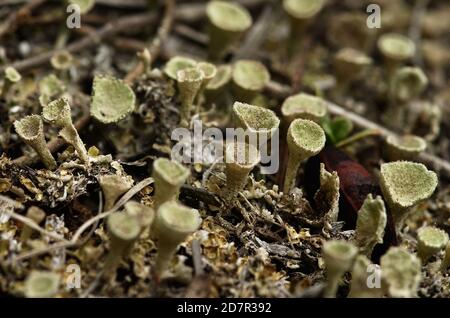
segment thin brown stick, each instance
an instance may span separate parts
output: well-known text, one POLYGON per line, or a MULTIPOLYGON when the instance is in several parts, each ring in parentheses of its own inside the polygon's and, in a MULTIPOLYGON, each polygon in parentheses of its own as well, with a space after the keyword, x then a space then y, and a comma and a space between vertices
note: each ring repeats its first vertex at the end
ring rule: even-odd
POLYGON ((16 11, 9 15, 9 16, 0 26, 0 39, 6 34, 14 31, 17 26, 24 17, 29 16, 32 11, 39 6, 47 0, 31 0, 16 11))
MULTIPOLYGON (((154 60, 158 57, 161 47, 162 43, 166 40, 169 34, 173 24, 176 6, 175 5, 175 0, 166 0, 164 17, 163 18, 160 26, 155 37, 152 41, 148 49, 150 56, 150 60, 147 62, 151 65, 154 60)), ((127 83, 131 83, 145 72, 145 67, 143 61, 137 63, 135 67, 127 74, 124 80, 127 83)))

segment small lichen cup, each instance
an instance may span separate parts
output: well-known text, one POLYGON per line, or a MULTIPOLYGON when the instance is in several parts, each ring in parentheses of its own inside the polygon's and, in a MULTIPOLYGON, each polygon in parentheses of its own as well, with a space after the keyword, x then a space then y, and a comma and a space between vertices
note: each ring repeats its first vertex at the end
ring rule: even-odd
POLYGON ((211 1, 207 4, 206 13, 209 23, 208 31, 209 39, 209 58, 214 61, 220 60, 225 56, 232 45, 236 43, 239 39, 252 25, 252 18, 247 9, 238 3, 223 1, 211 1))
POLYGON ((195 98, 199 92, 203 82, 203 72, 196 68, 187 68, 177 72, 177 81, 180 99, 181 101, 181 125, 187 127, 189 123, 193 110, 193 106, 195 98))
POLYGON ((152 176, 154 179, 155 184, 154 207, 156 211, 165 202, 178 199, 180 189, 190 175, 190 170, 178 162, 164 158, 159 158, 154 161, 152 176))
POLYGON ((284 183, 283 192, 288 194, 295 185, 296 178, 298 169, 303 161, 319 153, 325 145, 326 138, 323 130, 319 125, 312 121, 303 119, 296 119, 289 126, 287 137, 287 143, 289 151, 289 154, 284 183))
POLYGON ((59 286, 61 278, 59 274, 53 272, 32 270, 28 276, 25 282, 24 289, 24 293, 25 297, 30 298, 52 298, 56 296, 59 290, 59 286))
POLYGON ((263 90, 270 81, 270 74, 266 67, 261 62, 250 60, 239 60, 233 65, 232 78, 233 84, 232 89, 236 100, 242 102, 251 103, 256 96, 263 90))
POLYGON ((256 146, 254 145, 242 142, 228 142, 225 147, 225 164, 226 186, 223 190, 223 199, 228 204, 232 204, 240 191, 242 191, 247 183, 249 174, 261 160, 260 154, 256 146))
POLYGON ((384 197, 390 209, 398 231, 400 231, 405 219, 408 215, 410 209, 420 202, 425 200, 431 196, 437 187, 438 181, 436 173, 427 169, 423 164, 406 161, 395 161, 397 162, 386 163, 381 165, 380 186, 384 197))
POLYGON ((112 175, 104 175, 99 177, 98 180, 102 190, 104 198, 104 210, 109 211, 114 205, 118 198, 122 195, 132 187, 134 182, 131 176, 126 176, 114 174, 112 175))
POLYGON ((36 151, 41 160, 48 169, 52 170, 56 169, 57 165, 55 160, 51 153, 46 144, 43 127, 43 123, 42 118, 38 115, 31 115, 23 118, 14 122, 14 126, 17 133, 22 140, 36 151))
POLYGON ((324 296, 327 298, 335 298, 336 296, 340 281, 343 275, 351 269, 358 252, 357 248, 349 242, 337 240, 331 240, 326 242, 325 242, 322 248, 322 256, 325 266, 326 271, 327 285, 324 292, 324 296))
POLYGON ((231 82, 232 74, 232 66, 224 64, 226 65, 221 65, 217 67, 217 71, 215 77, 209 81, 204 91, 206 102, 208 104, 215 104, 221 106, 226 104, 226 99, 228 91, 229 83, 231 82))
POLYGON ((426 141, 422 138, 418 136, 411 135, 397 136, 391 135, 386 138, 384 145, 384 153, 386 158, 390 161, 408 160, 412 160, 418 156, 418 155, 426 150, 427 145, 426 141))
POLYGON ((385 65, 389 80, 393 77, 393 75, 399 66, 400 66, 405 62, 411 59, 415 55, 416 51, 416 47, 413 41, 407 37, 401 34, 395 33, 386 33, 381 36, 378 40, 377 45, 379 50, 384 57, 385 65))
POLYGON ((142 229, 138 218, 128 213, 120 212, 116 212, 107 217, 107 224, 108 234, 110 238, 110 250, 105 262, 103 275, 108 278, 113 278, 122 259, 128 256, 135 242, 141 233, 142 229))
MULTIPOLYGON (((33 221, 37 226, 40 223, 45 219, 46 215, 45 211, 35 206, 31 206, 27 211, 26 217, 33 221)), ((33 229, 29 226, 25 224, 24 225, 22 229, 20 237, 20 241, 24 243, 30 238, 33 232, 33 229)))
POLYGON ((351 84, 362 75, 362 73, 374 62, 371 58, 364 53, 355 49, 351 48, 344 48, 339 50, 334 57, 334 68, 337 81, 336 88, 334 92, 336 96, 342 96, 346 93, 349 86, 351 84))
POLYGON ((418 230, 417 237, 417 254, 421 259, 423 264, 427 263, 430 258, 445 248, 449 241, 449 235, 444 231, 435 227, 430 226, 426 226, 418 230))
POLYGON ((299 118, 311 120, 319 124, 321 120, 325 117, 328 111, 327 102, 322 98, 304 93, 300 93, 289 97, 284 101, 281 108, 281 112, 285 121, 289 124, 294 120, 299 118))
POLYGON ((161 276, 164 271, 168 269, 170 262, 178 247, 188 236, 198 230, 201 224, 202 220, 197 210, 186 207, 174 201, 168 201, 161 205, 158 210, 154 224, 154 231, 157 238, 157 253, 155 265, 155 272, 157 276, 161 276))
POLYGON ((250 134, 256 134, 259 140, 263 139, 269 141, 278 129, 279 128, 280 120, 272 110, 249 104, 238 102, 234 102, 232 110, 235 127, 242 128, 250 134))
POLYGON ((213 64, 205 62, 199 62, 196 66, 196 68, 202 72, 202 83, 195 99, 195 103, 197 104, 197 113, 199 113, 201 104, 204 100, 204 92, 209 83, 216 77, 218 71, 216 66, 213 64))
POLYGON ((14 68, 9 66, 5 68, 4 73, 4 78, 2 90, 0 96, 2 98, 6 98, 7 95, 10 89, 13 85, 15 83, 19 82, 22 78, 19 72, 14 68))
POLYGON ((322 9, 325 4, 326 0, 283 0, 283 8, 289 17, 290 25, 290 32, 288 42, 288 52, 291 57, 294 54, 299 45, 299 43, 302 39, 307 25, 322 9))
POLYGON ((358 255, 355 260, 351 273, 351 278, 350 291, 346 298, 383 298, 383 292, 381 287, 375 286, 369 286, 369 282, 370 276, 376 275, 376 272, 369 271, 369 267, 371 267, 378 271, 379 271, 379 266, 372 263, 366 256, 362 255, 358 255))
POLYGON ((52 101, 43 107, 42 116, 44 120, 53 124, 60 128, 61 128, 59 135, 68 143, 73 146, 77 153, 80 158, 84 163, 89 164, 89 157, 85 146, 72 122, 71 113, 71 108, 67 99, 66 98, 63 98, 52 101))
POLYGON ((138 202, 133 200, 129 200, 124 206, 124 210, 130 215, 137 218, 141 226, 141 233, 145 231, 150 229, 153 223, 155 216, 155 210, 151 207, 138 202))
POLYGON ((409 104, 425 90, 428 84, 428 79, 422 70, 417 67, 402 67, 395 72, 389 86, 389 104, 387 109, 383 114, 382 119, 389 128, 399 130, 403 128, 405 121, 406 114, 409 104))
POLYGON ((419 258, 400 247, 391 247, 381 258, 380 262, 381 270, 381 281, 383 290, 389 297, 400 298, 409 298, 416 297, 418 288, 421 280, 421 263, 419 258))

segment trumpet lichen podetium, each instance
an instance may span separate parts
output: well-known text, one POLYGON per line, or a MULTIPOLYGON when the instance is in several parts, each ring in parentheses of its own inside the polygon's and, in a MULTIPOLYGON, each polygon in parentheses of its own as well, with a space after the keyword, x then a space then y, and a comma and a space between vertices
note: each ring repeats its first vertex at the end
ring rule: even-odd
POLYGON ((441 262, 440 266, 440 270, 443 272, 447 271, 447 270, 450 266, 450 243, 448 243, 446 247, 446 248, 443 260, 441 262))
POLYGON ((209 37, 209 58, 216 62, 221 59, 227 54, 228 50, 252 25, 252 18, 247 9, 238 3, 223 1, 210 1, 207 5, 206 10, 206 14, 209 21, 208 33, 209 37))
POLYGON ((180 189, 190 175, 190 170, 179 163, 175 161, 164 158, 159 158, 154 161, 152 176, 154 179, 155 184, 154 207, 156 211, 160 205, 170 200, 176 200, 178 197, 180 189))
POLYGON ((384 58, 386 70, 390 81, 393 75, 399 66, 413 57, 416 52, 416 46, 414 42, 410 39, 402 34, 394 33, 386 33, 381 36, 378 40, 377 45, 379 50, 382 54, 384 58))
POLYGON ((187 68, 177 72, 177 81, 180 99, 181 101, 181 125, 187 127, 189 124, 190 119, 194 101, 201 88, 203 81, 203 72, 196 68, 187 68))
POLYGON ((384 147, 384 151, 386 158, 390 161, 408 160, 412 160, 418 156, 418 155, 426 150, 427 145, 426 141, 422 138, 418 136, 411 135, 397 136, 391 135, 386 138, 384 147))
POLYGON ((104 210, 107 211, 111 209, 114 205, 118 198, 122 195, 132 187, 134 182, 131 176, 126 176, 114 174, 115 175, 104 175, 99 177, 98 180, 101 187, 104 197, 104 210))
POLYGON ((232 74, 233 86, 233 90, 236 100, 243 102, 251 103, 256 96, 263 90, 270 81, 270 74, 266 67, 261 62, 250 60, 239 60, 234 64, 232 74))
MULTIPOLYGON (((41 209, 35 206, 31 206, 27 211, 26 217, 30 219, 37 225, 42 222, 45 218, 46 217, 46 213, 41 209)), ((33 229, 29 226, 25 224, 24 225, 21 232, 20 241, 24 243, 30 238, 33 231, 33 229)))
POLYGON ((299 118, 304 119, 308 119, 318 123, 326 116, 328 110, 327 106, 327 102, 322 98, 307 94, 302 93, 288 97, 283 103, 281 108, 281 112, 287 123, 291 123, 294 120, 299 118))
POLYGON ((289 17, 290 23, 290 32, 288 45, 289 53, 291 56, 297 48, 299 40, 301 40, 305 31, 305 29, 309 21, 317 15, 322 9, 326 1, 324 0, 283 0, 283 8, 289 17))
POLYGON ((377 286, 369 286, 368 281, 369 276, 374 274, 368 269, 371 265, 374 269, 379 265, 372 264, 370 260, 366 256, 362 255, 358 255, 355 260, 351 273, 351 282, 350 291, 347 298, 381 298, 383 295, 381 288, 377 288, 377 286))
POLYGON ((298 169, 301 163, 308 158, 318 154, 322 150, 325 145, 326 138, 323 130, 319 125, 312 121, 303 119, 296 119, 289 126, 287 137, 287 143, 289 151, 288 163, 287 165, 283 190, 284 194, 288 194, 295 185, 296 178, 298 169))
POLYGON ((331 240, 325 242, 322 248, 322 255, 326 270, 327 285, 324 294, 325 297, 330 298, 335 298, 338 290, 340 280, 345 273, 350 270, 358 253, 357 248, 349 242, 337 240, 331 240))
POLYGON ((79 136, 78 132, 72 122, 71 113, 71 108, 66 98, 62 98, 56 100, 49 103, 45 106, 43 108, 42 116, 44 120, 53 124, 60 128, 61 128, 59 135, 68 143, 73 146, 77 153, 80 158, 84 163, 89 164, 89 159, 87 151, 85 146, 83 142, 79 136))
POLYGON ((11 67, 6 67, 4 71, 4 78, 3 85, 0 97, 5 98, 13 84, 19 82, 22 78, 20 74, 15 68, 11 67))
POLYGON ((381 165, 381 169, 380 186, 386 201, 392 213, 394 221, 399 232, 407 215, 411 208, 420 202, 427 199, 432 195, 436 188, 438 183, 438 179, 436 173, 427 169, 423 164, 406 161, 395 161, 397 162, 386 163, 381 165))
POLYGON ((430 226, 426 226, 418 230, 417 237, 417 243, 418 241, 417 250, 417 254, 421 259, 423 263, 427 263, 430 258, 446 247, 447 243, 448 245, 449 238, 448 234, 444 231, 435 227, 430 226))
POLYGON ((409 298, 416 297, 418 288, 421 280, 421 263, 419 258, 400 247, 391 247, 381 258, 380 262, 381 268, 382 287, 389 297, 400 298, 409 298))
POLYGON ((59 290, 59 286, 61 278, 59 274, 53 272, 32 270, 25 282, 24 289, 24 293, 25 297, 30 298, 50 298, 55 297, 59 290))
POLYGON ((154 228, 155 234, 158 240, 157 245, 158 249, 157 252, 155 270, 156 274, 159 275, 168 268, 171 260, 177 249, 178 245, 182 243, 188 236, 196 231, 200 227, 202 220, 197 210, 186 207, 174 201, 168 201, 161 205, 158 210, 154 224, 154 228))
POLYGON ((124 206, 125 211, 130 215, 137 218, 141 226, 141 232, 145 231, 145 230, 150 228, 152 225, 155 217, 155 213, 154 209, 148 206, 143 204, 136 201, 130 200, 124 206))
POLYGON ((91 115, 102 123, 107 124, 115 123, 123 119, 134 110, 136 97, 132 89, 122 81, 110 76, 101 76, 99 75, 94 77, 93 90, 93 94, 91 106, 91 115))
POLYGON ((115 212, 108 217, 107 222, 107 227, 110 240, 110 250, 104 266, 105 270, 103 274, 107 277, 113 277, 123 257, 126 257, 129 253, 134 243, 138 238, 142 230, 138 218, 128 213, 120 212, 115 212))
POLYGON ((41 160, 48 169, 53 170, 57 168, 57 164, 46 144, 43 127, 43 123, 42 118, 38 115, 30 115, 14 122, 14 126, 17 133, 22 140, 36 151, 41 160))
POLYGON ((278 128, 280 124, 280 120, 273 111, 262 107, 239 102, 235 102, 232 109, 234 122, 236 127, 242 128, 252 134, 257 134, 260 141, 262 137, 263 138, 268 141, 274 134, 278 128))
POLYGON ((261 160, 260 154, 257 148, 250 144, 239 142, 226 143, 225 152, 225 163, 226 185, 223 191, 223 198, 227 204, 231 204, 237 196, 240 191, 242 191, 247 183, 249 174, 253 169, 261 160))

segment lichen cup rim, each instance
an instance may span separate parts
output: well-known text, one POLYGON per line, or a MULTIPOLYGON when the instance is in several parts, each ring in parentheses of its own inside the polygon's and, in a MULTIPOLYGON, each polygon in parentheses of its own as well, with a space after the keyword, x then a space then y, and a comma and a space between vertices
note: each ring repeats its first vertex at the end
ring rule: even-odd
POLYGON ((382 190, 388 201, 395 206, 403 209, 411 207, 423 200, 429 198, 434 192, 438 183, 438 179, 436 173, 428 169, 422 164, 409 161, 394 161, 396 162, 385 163, 381 165, 381 172, 380 183, 382 190), (425 186, 427 188, 420 190, 421 186, 425 186), (415 172, 412 175, 410 171, 415 172))
POLYGON ((386 139, 386 143, 402 151, 411 152, 420 152, 425 151, 427 145, 426 141, 422 138, 418 136, 412 135, 405 135, 401 136, 389 135, 386 139))
POLYGON ((405 60, 410 58, 414 55, 416 51, 416 47, 413 41, 407 37, 399 33, 386 33, 381 35, 377 43, 379 50, 386 56, 393 59, 398 60, 405 60))
POLYGON ((314 155, 321 151, 325 145, 326 139, 325 134, 321 126, 314 122, 310 120, 306 119, 295 119, 290 125, 288 131, 288 144, 296 147, 303 152, 305 152, 310 156, 314 155), (309 139, 304 139, 306 135, 309 139))
POLYGON ((251 132, 273 133, 279 126, 280 120, 272 110, 268 109, 262 107, 240 102, 235 102, 233 105, 233 112, 239 126, 244 126, 243 128, 247 129, 251 132), (262 120, 261 116, 268 120, 266 122, 262 120))
POLYGON ((115 212, 108 216, 107 220, 107 224, 108 232, 112 234, 113 236, 118 238, 124 241, 129 241, 134 239, 138 237, 141 231, 141 227, 139 223, 138 218, 132 215, 126 213, 120 212, 115 212))
POLYGON ((18 82, 22 79, 22 77, 18 71, 13 67, 11 66, 9 66, 5 68, 4 72, 5 78, 6 78, 11 82, 13 83, 18 82))
POLYGON ((245 90, 253 91, 257 92, 263 90, 270 81, 270 74, 266 67, 261 62, 253 60, 243 59, 234 63, 232 73, 232 79, 235 84, 239 87, 245 90))
POLYGON ((303 1, 295 0, 283 0, 283 7, 286 12, 292 17, 299 20, 303 20, 308 19, 314 16, 320 12, 324 5, 326 1, 322 0, 301 0, 303 1), (297 7, 300 3, 305 4, 310 5, 306 7, 297 7))
POLYGON ((21 119, 14 122, 14 124, 16 131, 20 136, 22 138, 27 141, 31 141, 38 137, 38 136, 42 134, 43 130, 43 123, 42 119, 39 115, 33 114, 35 115, 30 115, 26 116, 21 119))
POLYGON ((198 211, 198 210, 185 206, 175 201, 167 201, 161 205, 158 209, 156 217, 156 222, 158 226, 162 226, 168 229, 178 232, 178 233, 187 235, 197 230, 201 224, 202 220, 198 211))
POLYGON ((214 78, 210 80, 206 87, 206 91, 219 89, 223 87, 230 82, 232 74, 232 67, 229 65, 225 64, 223 65, 219 65, 217 68, 217 72, 214 78))
POLYGON ((238 3, 216 0, 209 2, 206 7, 206 14, 210 22, 217 28, 231 32, 243 32, 250 28, 252 24, 252 18, 250 14, 246 8, 238 3), (229 15, 233 15, 233 19, 229 19, 229 15))
POLYGON ((319 97, 312 95, 304 93, 298 93, 300 94, 293 95, 286 98, 281 107, 281 112, 284 117, 289 117, 304 114, 309 114, 317 118, 321 118, 325 116, 328 111, 327 102, 323 99, 319 97))
POLYGON ((431 247, 436 249, 445 248, 447 244, 449 241, 449 236, 446 232, 441 229, 431 226, 427 226, 419 229, 417 233, 418 237, 419 240, 426 244, 427 247, 431 247), (431 238, 432 240, 429 239, 431 238))
POLYGON ((180 163, 176 161, 165 158, 159 158, 154 161, 153 166, 154 172, 166 182, 170 184, 176 185, 180 185, 184 183, 189 176, 190 175, 190 171, 180 163))
POLYGON ((341 61, 346 63, 350 63, 355 65, 364 66, 368 66, 372 64, 373 64, 373 59, 369 56, 367 55, 363 52, 354 48, 348 47, 346 47, 341 49, 336 53, 334 57, 335 61, 341 61))
POLYGON ((26 297, 48 297, 58 292, 59 284, 61 278, 59 274, 53 272, 47 271, 33 270, 27 278, 25 282, 25 289, 26 297), (38 287, 39 290, 36 290, 36 283, 40 283, 38 287), (45 282, 45 286, 40 285, 45 282))

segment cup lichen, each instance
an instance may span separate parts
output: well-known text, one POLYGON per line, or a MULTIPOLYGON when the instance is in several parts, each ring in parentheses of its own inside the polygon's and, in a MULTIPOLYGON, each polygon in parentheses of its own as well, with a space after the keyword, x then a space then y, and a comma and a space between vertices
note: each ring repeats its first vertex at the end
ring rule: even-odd
POLYGON ((266 87, 270 80, 270 74, 265 66, 261 62, 250 60, 238 60, 233 66, 232 76, 233 84, 233 90, 236 100, 249 103, 266 87))
POLYGON ((240 142, 232 142, 226 144, 225 151, 225 163, 226 185, 223 191, 223 197, 226 203, 231 204, 241 190, 242 191, 247 183, 249 174, 253 169, 261 160, 260 154, 257 148, 251 144, 240 142))
POLYGON ((397 136, 391 135, 386 138, 384 146, 384 151, 386 158, 390 161, 408 160, 412 160, 418 156, 418 155, 426 150, 427 145, 426 141, 422 138, 418 136, 411 135, 397 136))
POLYGON ((287 137, 287 143, 289 151, 288 161, 286 171, 283 190, 284 193, 288 194, 295 185, 296 178, 298 169, 302 161, 306 160, 310 157, 318 154, 322 150, 325 145, 326 138, 323 130, 319 125, 312 121, 304 119, 296 119, 289 126, 287 137))
POLYGON ((420 202, 430 197, 436 189, 438 182, 437 174, 427 169, 423 164, 406 161, 395 161, 397 162, 386 163, 381 165, 381 169, 380 186, 384 197, 392 213, 394 221, 397 226, 398 231, 403 223, 411 208, 420 202))
POLYGON ((56 169, 57 165, 55 160, 51 153, 46 144, 43 127, 43 123, 42 118, 38 115, 30 115, 14 122, 14 126, 17 133, 22 140, 36 151, 41 160, 48 169, 52 170, 56 169))
POLYGON ((24 287, 24 293, 25 297, 30 298, 50 298, 55 297, 59 290, 59 286, 61 278, 59 274, 53 272, 47 271, 41 271, 33 270, 28 276, 25 282, 24 287))
POLYGON ((188 236, 196 231, 200 227, 202 220, 198 211, 187 207, 174 201, 168 201, 161 205, 158 210, 154 224, 154 230, 158 241, 156 246, 158 247, 155 265, 155 271, 157 275, 161 275, 169 266, 171 260, 177 249, 178 245, 182 243, 188 236))
POLYGON ((400 298, 412 298, 417 296, 417 292, 421 279, 421 263, 419 258, 400 247, 392 247, 381 257, 380 264, 381 268, 382 286, 385 292, 389 297, 400 298))
POLYGON ((193 108, 194 101, 201 88, 203 81, 203 72, 197 68, 186 68, 177 72, 177 82, 181 104, 181 124, 184 126, 188 126, 193 108))
POLYGON ((13 84, 19 82, 22 78, 19 72, 14 68, 10 66, 5 68, 4 73, 4 79, 2 89, 0 96, 1 98, 5 98, 13 84))
POLYGON ((72 122, 71 113, 71 108, 67 99, 65 98, 60 98, 49 103, 43 107, 42 116, 44 120, 53 124, 60 128, 61 128, 59 135, 68 143, 73 146, 81 160, 88 165, 89 161, 89 157, 85 146, 79 135, 77 130, 72 122))
POLYGON ((421 259, 423 264, 427 263, 430 258, 446 247, 447 243, 448 245, 449 238, 448 234, 444 231, 435 227, 430 226, 426 226, 418 230, 417 237, 417 254, 421 259))
POLYGON ((127 176, 115 174, 111 175, 104 175, 99 177, 98 181, 101 187, 104 197, 104 210, 107 211, 111 209, 114 205, 118 198, 122 195, 132 187, 134 182, 131 176, 127 176))
POLYGON ((318 123, 325 117, 328 111, 327 102, 323 98, 303 93, 302 93, 288 97, 283 103, 281 108, 281 112, 287 123, 291 123, 294 120, 299 118, 311 120, 318 123))
POLYGON ((182 56, 174 56, 165 64, 164 69, 164 73, 171 79, 175 81, 177 80, 177 75, 178 71, 190 68, 194 68, 197 66, 197 62, 194 60, 190 58, 182 56))
POLYGON ((332 240, 325 242, 322 248, 322 255, 325 266, 326 272, 327 284, 323 295, 327 298, 335 298, 337 293, 340 281, 343 275, 350 270, 357 255, 357 248, 352 244, 348 242, 339 240, 332 240))
POLYGON ((213 60, 220 60, 225 56, 232 45, 236 43, 239 39, 252 25, 252 18, 247 9, 238 3, 223 1, 217 1, 215 0, 208 3, 206 9, 206 13, 209 23, 208 31, 209 39, 209 57, 213 60))
POLYGON ((190 175, 190 171, 178 162, 164 158, 159 158, 154 161, 152 176, 154 179, 155 184, 154 207, 156 211, 163 203, 172 200, 176 200, 178 197, 180 189, 190 175))

